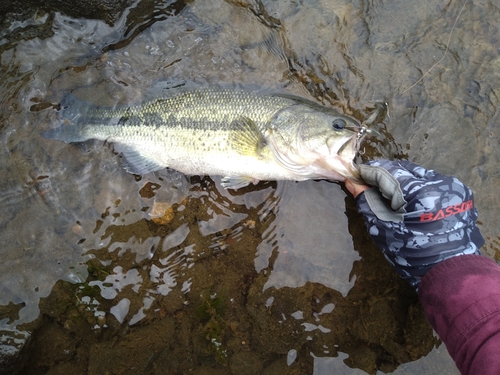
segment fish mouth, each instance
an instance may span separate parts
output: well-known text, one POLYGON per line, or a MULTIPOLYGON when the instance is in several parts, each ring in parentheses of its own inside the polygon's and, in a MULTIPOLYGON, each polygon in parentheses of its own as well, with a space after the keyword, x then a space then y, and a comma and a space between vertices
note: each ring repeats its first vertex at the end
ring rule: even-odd
POLYGON ((375 132, 371 130, 365 126, 361 126, 357 127, 351 127, 356 133, 351 136, 340 148, 338 151, 338 153, 340 160, 347 171, 345 178, 355 182, 363 184, 365 183, 361 177, 359 170, 357 166, 354 161, 355 157, 358 155, 361 143, 366 136, 375 132))

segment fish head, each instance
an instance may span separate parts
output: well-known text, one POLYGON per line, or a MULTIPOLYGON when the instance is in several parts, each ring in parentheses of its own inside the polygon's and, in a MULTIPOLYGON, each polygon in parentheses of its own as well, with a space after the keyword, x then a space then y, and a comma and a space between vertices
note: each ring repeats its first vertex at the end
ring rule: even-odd
POLYGON ((289 108, 279 115, 279 121, 274 121, 276 134, 272 137, 271 141, 274 145, 274 152, 282 165, 288 169, 309 178, 323 178, 340 181, 348 179, 360 182, 362 181, 357 168, 354 163, 360 144, 365 132, 358 122, 331 109, 299 106, 289 108))

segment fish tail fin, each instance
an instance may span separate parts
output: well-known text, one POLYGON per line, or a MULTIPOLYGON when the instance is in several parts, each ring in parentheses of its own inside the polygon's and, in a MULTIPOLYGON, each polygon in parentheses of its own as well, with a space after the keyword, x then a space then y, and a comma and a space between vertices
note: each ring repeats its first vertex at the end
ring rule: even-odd
POLYGON ((90 138, 83 132, 84 126, 79 120, 85 118, 86 114, 89 113, 94 106, 79 99, 71 94, 67 94, 60 103, 60 118, 63 119, 61 126, 41 132, 41 136, 47 139, 59 140, 68 143, 84 142, 90 138))
POLYGON ((47 139, 56 140, 62 141, 66 143, 70 143, 83 142, 89 139, 88 137, 83 134, 81 125, 62 125, 62 126, 44 131, 41 132, 41 136, 47 139))

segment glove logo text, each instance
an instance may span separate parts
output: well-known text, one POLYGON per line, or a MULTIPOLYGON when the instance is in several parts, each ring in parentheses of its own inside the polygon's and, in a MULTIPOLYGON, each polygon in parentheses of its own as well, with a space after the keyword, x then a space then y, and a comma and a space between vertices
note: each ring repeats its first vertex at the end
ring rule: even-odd
POLYGON ((441 209, 435 213, 429 212, 431 213, 423 213, 420 217, 420 222, 426 222, 440 220, 453 215, 457 214, 462 213, 471 209, 474 207, 472 199, 459 204, 457 204, 441 209))

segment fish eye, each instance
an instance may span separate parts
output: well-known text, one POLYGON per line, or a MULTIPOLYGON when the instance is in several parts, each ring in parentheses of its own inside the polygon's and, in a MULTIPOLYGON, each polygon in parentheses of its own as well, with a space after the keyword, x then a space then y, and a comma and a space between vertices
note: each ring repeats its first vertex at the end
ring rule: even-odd
POLYGON ((336 119, 332 121, 332 126, 334 130, 343 130, 346 126, 347 125, 345 120, 341 119, 336 119))

